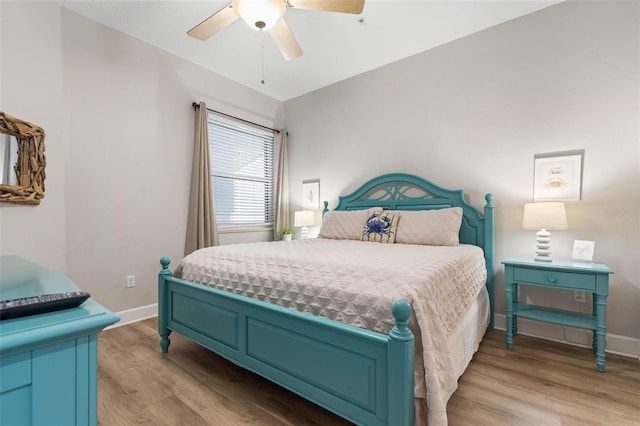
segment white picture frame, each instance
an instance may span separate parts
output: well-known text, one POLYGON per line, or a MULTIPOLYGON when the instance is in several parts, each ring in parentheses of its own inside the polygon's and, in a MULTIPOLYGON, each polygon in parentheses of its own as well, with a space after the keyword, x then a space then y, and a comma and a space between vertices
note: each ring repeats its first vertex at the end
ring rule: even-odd
POLYGON ((581 199, 582 164, 583 152, 573 152, 565 154, 537 154, 534 158, 534 188, 533 201, 577 201, 581 199))
POLYGON ((320 209, 320 183, 319 179, 315 179, 311 180, 307 180, 303 181, 302 188, 303 195, 302 200, 302 204, 303 210, 316 210, 320 209))
POLYGON ((575 260, 592 262, 594 253, 595 245, 595 241, 575 240, 574 242, 572 254, 572 259, 575 260))

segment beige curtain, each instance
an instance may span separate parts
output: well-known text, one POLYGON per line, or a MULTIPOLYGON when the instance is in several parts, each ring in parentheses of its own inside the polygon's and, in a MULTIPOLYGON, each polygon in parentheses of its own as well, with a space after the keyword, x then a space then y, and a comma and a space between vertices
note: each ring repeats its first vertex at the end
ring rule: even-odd
POLYGON ((201 102, 196 108, 195 121, 195 133, 189 206, 185 247, 185 256, 198 249, 218 245, 218 237, 215 222, 211 176, 207 122, 207 111, 205 102, 201 102))
POLYGON ((280 133, 280 145, 277 176, 276 209, 276 213, 274 230, 274 238, 275 240, 279 239, 278 230, 285 228, 290 228, 289 192, 288 185, 288 153, 287 155, 288 133, 283 129, 280 133))

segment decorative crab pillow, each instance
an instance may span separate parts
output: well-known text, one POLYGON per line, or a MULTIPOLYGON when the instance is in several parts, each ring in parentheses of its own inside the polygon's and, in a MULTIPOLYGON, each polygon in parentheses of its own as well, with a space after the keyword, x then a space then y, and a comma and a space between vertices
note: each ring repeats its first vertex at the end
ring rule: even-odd
POLYGON ((459 245, 459 232, 462 220, 462 208, 458 207, 447 208, 434 210, 408 211, 398 211, 400 218, 395 241, 397 243, 442 246, 455 246, 459 245))
POLYGON ((396 232, 398 223, 399 215, 392 212, 379 210, 377 211, 370 212, 364 224, 362 232, 361 240, 365 241, 387 243, 394 243, 396 236, 396 232))
POLYGON ((320 231, 317 238, 339 239, 356 240, 361 240, 362 232, 362 224, 371 212, 381 209, 378 207, 365 210, 333 211, 329 211, 325 213, 320 231))

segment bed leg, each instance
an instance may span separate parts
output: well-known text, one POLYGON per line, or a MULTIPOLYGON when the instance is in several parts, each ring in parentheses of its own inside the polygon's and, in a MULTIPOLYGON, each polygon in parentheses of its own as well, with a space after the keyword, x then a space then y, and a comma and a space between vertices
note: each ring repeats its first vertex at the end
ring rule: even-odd
POLYGON ((160 334, 161 339, 160 340, 160 345, 162 353, 167 353, 170 343, 169 334, 170 336, 170 331, 168 331, 167 334, 160 334))
POLYGON ((485 235, 484 236, 484 252, 486 261, 487 277, 486 287, 489 295, 490 313, 490 321, 487 330, 492 331, 494 328, 494 314, 495 310, 494 305, 494 267, 495 245, 494 222, 494 207, 492 203, 493 198, 492 194, 489 193, 485 195, 486 204, 484 208, 485 235))
POLYGON ((160 260, 163 269, 159 272, 158 281, 158 331, 161 338, 160 341, 160 345, 162 353, 167 353, 170 343, 169 335, 171 334, 171 330, 167 327, 168 323, 167 313, 168 309, 168 299, 166 278, 172 276, 170 269, 169 271, 170 258, 164 256, 160 260))
POLYGON ((388 357, 389 361, 389 385, 388 389, 389 425, 413 426, 414 422, 414 337, 407 325, 412 311, 409 303, 404 300, 398 300, 393 304, 392 313, 396 320, 396 324, 389 333, 388 357))

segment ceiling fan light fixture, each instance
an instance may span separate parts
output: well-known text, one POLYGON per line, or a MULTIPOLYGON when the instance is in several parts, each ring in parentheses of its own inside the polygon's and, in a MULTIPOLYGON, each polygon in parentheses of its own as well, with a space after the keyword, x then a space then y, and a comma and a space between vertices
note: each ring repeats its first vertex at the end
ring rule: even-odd
POLYGON ((232 2, 235 13, 241 18, 252 28, 256 30, 268 30, 272 27, 284 16, 286 8, 283 0, 233 0, 232 2))

